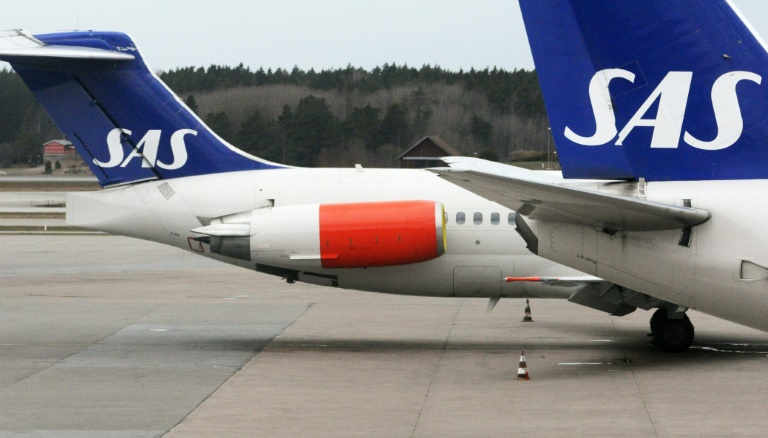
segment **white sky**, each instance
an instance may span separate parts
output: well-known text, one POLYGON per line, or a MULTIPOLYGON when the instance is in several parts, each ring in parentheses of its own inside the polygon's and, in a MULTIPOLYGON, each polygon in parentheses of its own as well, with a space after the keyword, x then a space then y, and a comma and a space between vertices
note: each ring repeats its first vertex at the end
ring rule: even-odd
MULTIPOLYGON (((419 67, 425 64, 438 65, 450 70, 491 67, 532 69, 533 65, 517 2, 512 0, 222 0, 205 2, 198 0, 35 0, 31 2, 1 2, 0 29, 23 29, 33 33, 78 29, 125 31, 132 36, 154 70, 166 70, 183 66, 236 65, 241 62, 252 68, 338 68, 350 65, 368 69, 388 63, 419 67)), ((764 0, 733 0, 761 35, 768 37, 768 3, 764 0)))

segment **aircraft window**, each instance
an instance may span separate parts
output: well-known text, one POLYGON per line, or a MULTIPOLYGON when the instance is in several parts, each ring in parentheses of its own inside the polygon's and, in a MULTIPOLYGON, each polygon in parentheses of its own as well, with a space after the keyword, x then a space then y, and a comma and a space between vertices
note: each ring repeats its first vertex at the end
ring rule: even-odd
POLYGON ((449 216, 448 212, 444 211, 443 214, 444 212, 444 222, 447 224, 449 221, 449 216))
POLYGON ((508 215, 508 224, 513 225, 515 224, 515 219, 516 213, 514 212, 510 212, 508 215))
POLYGON ((500 214, 497 212, 493 212, 491 215, 491 224, 496 225, 498 225, 500 222, 500 214))
POLYGON ((483 220, 483 214, 480 212, 475 212, 473 216, 473 223, 477 225, 478 225, 482 224, 483 220))
POLYGON ((465 222, 465 213, 463 212, 457 212, 456 217, 456 223, 459 224, 464 224, 465 222))

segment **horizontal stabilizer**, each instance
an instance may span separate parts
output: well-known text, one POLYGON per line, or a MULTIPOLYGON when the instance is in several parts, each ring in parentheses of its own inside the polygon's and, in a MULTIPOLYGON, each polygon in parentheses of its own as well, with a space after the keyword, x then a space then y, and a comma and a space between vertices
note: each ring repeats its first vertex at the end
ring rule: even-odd
POLYGON ((59 129, 73 145, 103 187, 192 176, 251 170, 273 169, 283 167, 260 159, 235 148, 218 136, 164 84, 147 64, 132 39, 124 33, 84 31, 29 35, 21 31, 0 32, 0 61, 8 61, 50 116, 59 129))
POLYGON ((683 228, 700 224, 711 218, 706 210, 666 204, 640 199, 582 189, 559 184, 562 180, 550 175, 474 158, 460 157, 446 157, 442 159, 452 167, 429 170, 465 189, 516 211, 520 214, 535 220, 553 221, 587 225, 618 231, 647 231, 683 228))
POLYGON ((11 62, 18 62, 28 64, 47 59, 67 59, 90 60, 119 61, 131 61, 136 58, 132 55, 127 53, 88 47, 79 47, 47 45, 21 30, 12 30, 0 33, 0 60, 11 62))

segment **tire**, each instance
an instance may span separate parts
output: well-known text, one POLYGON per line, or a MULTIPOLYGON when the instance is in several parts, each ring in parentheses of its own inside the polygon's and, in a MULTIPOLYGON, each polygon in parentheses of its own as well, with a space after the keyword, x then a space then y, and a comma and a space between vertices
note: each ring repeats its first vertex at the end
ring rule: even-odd
POLYGON ((656 326, 658 322, 667 320, 667 310, 664 308, 660 308, 655 311, 650 320, 650 326, 651 334, 654 335, 656 331, 656 326))
POLYGON ((654 339, 656 344, 662 351, 669 352, 682 352, 687 350, 693 342, 695 333, 694 328, 687 315, 680 319, 659 318, 653 326, 654 339))

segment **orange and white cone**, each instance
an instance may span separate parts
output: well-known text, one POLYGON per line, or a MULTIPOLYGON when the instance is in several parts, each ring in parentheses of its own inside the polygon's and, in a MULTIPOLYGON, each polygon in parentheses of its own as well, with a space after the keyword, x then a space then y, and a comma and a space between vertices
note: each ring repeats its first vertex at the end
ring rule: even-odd
POLYGON ((524 350, 521 353, 518 370, 517 379, 518 380, 530 380, 527 368, 526 359, 524 354, 524 350))
POLYGON ((531 315, 531 311, 529 301, 530 300, 526 299, 526 303, 525 314, 524 318, 521 322, 533 322, 532 316, 531 315))

